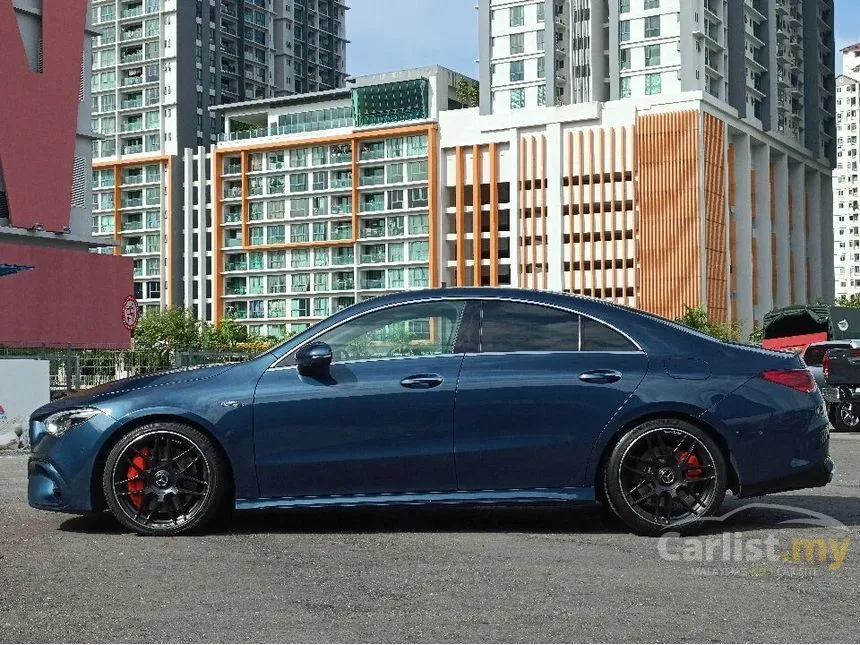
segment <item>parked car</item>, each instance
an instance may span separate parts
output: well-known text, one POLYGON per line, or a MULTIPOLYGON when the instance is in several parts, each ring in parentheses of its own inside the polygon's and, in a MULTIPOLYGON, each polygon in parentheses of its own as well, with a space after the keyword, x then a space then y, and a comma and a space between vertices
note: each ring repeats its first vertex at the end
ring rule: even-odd
MULTIPOLYGON (((843 432, 857 430, 860 425, 860 405, 849 401, 837 401, 832 393, 829 397, 832 401, 827 401, 829 391, 823 370, 823 362, 828 350, 839 349, 860 350, 860 340, 853 340, 831 341, 813 343, 807 346, 803 353, 803 358, 809 370, 813 375, 827 402, 829 418, 835 430, 843 432)), ((858 369, 858 377, 860 377, 860 369, 858 369)))
POLYGON ((594 299, 516 289, 460 288, 409 292, 375 298, 345 309, 246 363, 171 371, 123 380, 48 404, 34 413, 30 422, 29 503, 36 508, 74 513, 110 510, 123 525, 141 534, 170 535, 201 528, 221 510, 404 504, 512 504, 603 501, 631 530, 651 534, 691 527, 719 509, 728 488, 741 497, 828 484, 832 475, 827 417, 822 397, 799 355, 723 342, 661 318, 594 299))
POLYGON ((826 384, 821 390, 828 405, 833 412, 831 420, 835 429, 841 431, 855 431, 860 430, 860 347, 853 345, 849 348, 832 348, 827 350, 822 362, 822 371, 826 384))

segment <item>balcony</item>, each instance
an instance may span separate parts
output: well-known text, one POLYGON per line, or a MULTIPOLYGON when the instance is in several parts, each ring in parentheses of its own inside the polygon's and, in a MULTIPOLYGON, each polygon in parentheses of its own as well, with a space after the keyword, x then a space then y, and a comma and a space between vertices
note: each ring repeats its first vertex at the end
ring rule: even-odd
POLYGON ((121 101, 121 109, 135 109, 143 107, 143 102, 141 98, 136 99, 126 99, 121 101))
POLYGON ((132 30, 122 31, 120 35, 120 41, 123 42, 137 39, 142 38, 144 33, 142 29, 132 30))
POLYGON ((361 238, 367 238, 384 237, 386 233, 384 225, 379 226, 369 226, 362 229, 361 238))
POLYGON ((225 271, 231 272, 232 271, 247 271, 247 262, 243 261, 229 261, 225 263, 225 271))
POLYGON ((331 185, 332 189, 345 189, 352 188, 352 181, 351 177, 349 178, 336 178, 332 180, 331 185))
POLYGON ((373 252, 371 253, 361 253, 361 264, 377 264, 385 262, 385 252, 373 252))
POLYGON ((377 289, 385 289, 385 282, 384 278, 362 278, 361 283, 361 288, 370 290, 377 289))
POLYGON ((224 174, 241 174, 241 162, 231 162, 225 165, 224 174))
POLYGON ((225 198, 238 198, 242 196, 242 191, 241 187, 228 187, 225 191, 225 198))
POLYGON ((136 85, 143 84, 144 80, 142 75, 138 76, 132 76, 122 77, 120 85, 123 87, 133 86, 136 85))
POLYGON ((139 17, 143 15, 143 9, 141 5, 136 6, 131 8, 123 9, 120 13, 120 19, 134 18, 139 17))
POLYGON ((139 254, 144 252, 144 248, 143 244, 125 244, 122 248, 122 253, 127 254, 139 254))
POLYGON ((134 63, 143 61, 143 53, 141 52, 131 54, 121 55, 120 59, 120 63, 123 64, 134 63))
POLYGON ((143 200, 141 196, 136 198, 124 198, 121 203, 123 208, 138 208, 143 206, 143 200))
POLYGON ((354 289, 354 279, 341 279, 339 280, 334 280, 332 286, 332 290, 350 290, 354 289))
POLYGON ((335 241, 346 240, 352 239, 352 232, 350 227, 344 227, 340 228, 336 228, 332 231, 332 235, 331 239, 335 241))

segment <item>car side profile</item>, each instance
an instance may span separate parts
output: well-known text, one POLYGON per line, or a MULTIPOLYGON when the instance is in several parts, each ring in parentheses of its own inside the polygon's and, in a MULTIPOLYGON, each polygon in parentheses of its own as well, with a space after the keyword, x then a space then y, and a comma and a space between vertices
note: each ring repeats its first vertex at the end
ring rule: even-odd
POLYGON ((142 534, 169 535, 200 529, 224 508, 256 509, 426 503, 503 504, 601 501, 633 531, 646 534, 689 528, 719 509, 727 489, 742 497, 827 484, 832 476, 827 415, 814 381, 797 355, 722 342, 643 312, 589 298, 516 289, 460 288, 401 293, 369 300, 345 309, 248 362, 171 371, 118 381, 44 406, 30 420, 29 503, 36 508, 69 513, 112 512, 125 527, 142 534))

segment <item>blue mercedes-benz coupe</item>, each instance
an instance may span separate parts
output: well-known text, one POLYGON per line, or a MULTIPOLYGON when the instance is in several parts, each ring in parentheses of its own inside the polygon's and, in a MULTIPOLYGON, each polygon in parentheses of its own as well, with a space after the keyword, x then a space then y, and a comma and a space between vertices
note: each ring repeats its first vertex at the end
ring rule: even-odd
POLYGON ((223 510, 424 503, 503 504, 601 501, 635 532, 651 534, 691 527, 720 508, 727 489, 742 497, 827 484, 832 477, 827 414, 814 380, 797 355, 722 342, 654 316, 593 299, 544 292, 483 288, 430 290, 379 297, 346 309, 245 363, 171 371, 114 382, 43 406, 30 419, 29 503, 36 508, 71 513, 110 511, 123 525, 141 534, 168 535, 199 529, 223 510))

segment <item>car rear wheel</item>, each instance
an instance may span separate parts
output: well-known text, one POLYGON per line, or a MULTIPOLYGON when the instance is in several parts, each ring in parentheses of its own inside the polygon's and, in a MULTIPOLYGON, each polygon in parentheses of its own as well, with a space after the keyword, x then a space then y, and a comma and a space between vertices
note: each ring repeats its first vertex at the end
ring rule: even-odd
POLYGON ((852 432, 860 429, 860 404, 850 403, 838 403, 832 406, 832 412, 830 418, 835 430, 841 432, 852 432))
POLYGON ((603 473, 603 486, 608 504, 618 518, 637 533, 655 535, 669 531, 688 530, 696 527, 702 519, 718 510, 722 504, 726 490, 726 464, 720 449, 706 433, 692 424, 676 419, 660 419, 642 423, 625 434, 612 450, 603 473))
POLYGON ((108 507, 121 524, 142 535, 177 535, 199 529, 212 520, 221 508, 225 492, 225 472, 220 455, 210 439, 200 431, 179 423, 159 422, 140 427, 124 435, 108 455, 103 475, 103 490, 108 507))

